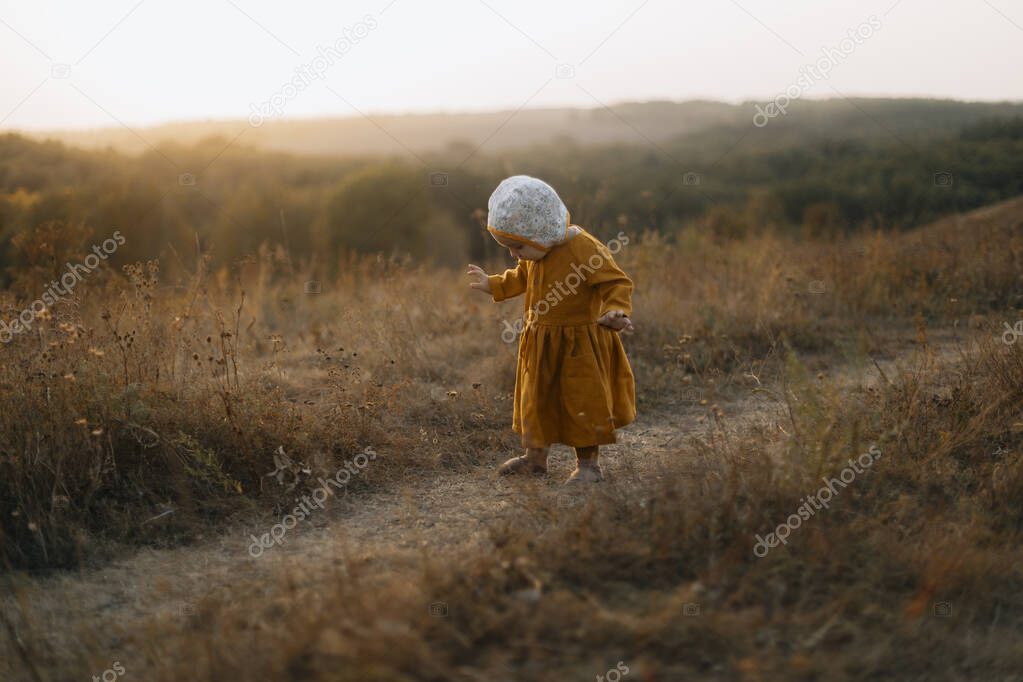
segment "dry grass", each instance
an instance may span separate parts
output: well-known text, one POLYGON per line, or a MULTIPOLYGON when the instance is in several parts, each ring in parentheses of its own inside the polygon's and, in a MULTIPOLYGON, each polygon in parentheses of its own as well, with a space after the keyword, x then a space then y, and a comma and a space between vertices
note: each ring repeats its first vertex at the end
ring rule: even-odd
MULTIPOLYGON (((145 628, 121 634, 116 651, 131 652, 133 669, 148 679, 375 680, 583 679, 625 661, 637 680, 734 679, 748 680, 1001 679, 1023 666, 1020 632, 1023 620, 1019 501, 1023 497, 1018 416, 1023 406, 1023 347, 986 342, 952 365, 942 365, 926 350, 881 388, 858 389, 819 380, 793 359, 788 364, 782 423, 789 435, 776 428, 733 428, 721 420, 707 437, 690 436, 673 459, 635 479, 616 479, 577 507, 564 509, 540 488, 524 485, 519 509, 488 526, 490 547, 437 557, 425 554, 412 569, 381 573, 377 556, 343 557, 338 565, 300 567, 269 583, 240 576, 228 594, 209 594, 186 621, 154 615, 145 628), (873 444, 883 456, 783 545, 759 559, 752 553, 756 534, 765 534, 797 509, 803 498, 873 444), (430 617, 428 604, 444 602, 447 618, 430 617)), ((66 670, 90 670, 108 662, 112 648, 78 643, 66 670)), ((24 652, 28 661, 53 660, 42 635, 24 652)), ((29 634, 30 612, 18 630, 29 634)))
MULTIPOLYGON (((177 287, 161 286, 157 263, 133 265, 120 277, 98 272, 75 290, 75 297, 1 351, 0 380, 9 397, 0 415, 0 525, 3 561, 16 568, 72 566, 97 536, 131 542, 162 542, 182 536, 196 523, 279 501, 266 490, 264 474, 274 469, 272 453, 279 448, 310 467, 313 479, 334 473, 344 460, 368 444, 402 455, 388 459, 400 467, 479 462, 490 451, 515 447, 506 425, 515 350, 499 341, 503 319, 519 317, 517 301, 496 307, 466 288, 459 275, 376 259, 351 260, 320 294, 304 294, 305 279, 282 253, 264 250, 256 261, 211 273, 201 260, 192 281, 177 287), (174 508, 156 530, 142 522, 174 508)), ((624 247, 619 258, 637 282, 636 318, 643 330, 627 342, 646 409, 686 402, 686 382, 709 385, 746 373, 761 376, 783 340, 800 352, 828 351, 891 324, 960 320, 1016 304, 1023 254, 1017 207, 1011 204, 969 220, 969 230, 955 224, 931 228, 924 234, 866 236, 834 244, 802 243, 769 235, 725 243, 688 231, 673 245, 650 233, 624 247)), ((4 319, 13 318, 55 275, 46 268, 75 257, 68 246, 51 237, 31 244, 17 299, 8 291, 4 319)), ((387 476, 386 467, 376 467, 359 485, 387 476)))
MULTIPOLYGON (((635 679, 783 679, 978 678, 1020 669, 1019 504, 1023 491, 1018 420, 1023 400, 1023 348, 985 344, 952 374, 926 363, 875 391, 851 392, 816 379, 788 352, 838 355, 852 348, 876 349, 883 330, 961 323, 995 330, 982 316, 1018 305, 1023 253, 1020 201, 903 236, 873 235, 825 245, 767 235, 729 243, 687 232, 671 245, 650 234, 624 248, 618 260, 637 282, 635 318, 641 332, 626 342, 637 373, 642 410, 692 407, 694 385, 713 398, 751 377, 777 389, 789 409, 783 431, 719 426, 711 440, 690 439, 664 469, 606 487, 569 512, 526 487, 522 511, 490 527, 493 551, 423 559, 414 572, 380 576, 365 559, 354 559, 327 580, 266 584, 239 579, 229 599, 209 598, 186 630, 159 618, 121 644, 145 653, 152 678, 362 680, 559 679, 600 673, 625 659, 635 679), (758 560, 751 554, 752 538, 780 523, 819 480, 874 443, 885 457, 787 545, 758 560), (436 600, 449 604, 449 618, 431 618, 424 606, 436 600), (953 603, 953 618, 934 617, 937 601, 953 603), (701 604, 700 617, 684 615, 689 602, 701 604)), ((278 446, 295 459, 299 492, 370 444, 385 456, 352 482, 358 490, 386 486, 405 473, 487 465, 516 444, 508 428, 514 350, 500 342, 500 319, 518 316, 515 302, 495 307, 454 274, 375 259, 354 260, 319 294, 302 294, 304 280, 280 254, 266 251, 255 262, 211 273, 201 263, 191 283, 164 289, 152 263, 84 283, 74 299, 0 352, 0 381, 7 390, 0 421, 0 553, 12 569, 57 568, 102 561, 128 545, 182 543, 198 528, 254 514, 277 513, 294 496, 267 479, 278 446)), ((110 655, 85 644, 54 658, 42 635, 6 640, 4 656, 58 678, 97 666, 110 655)), ((6 320, 46 286, 29 273, 17 300, 7 293, 6 320)), ((10 632, 27 632, 27 621, 5 615, 10 632)))
POLYGON ((676 463, 648 478, 606 487, 576 510, 564 511, 542 496, 528 496, 524 511, 491 528, 493 551, 423 561, 419 575, 380 576, 357 561, 322 582, 243 585, 227 600, 211 599, 183 633, 166 623, 145 634, 162 679, 219 679, 240 674, 244 679, 367 680, 583 679, 626 661, 636 679, 808 679, 1000 679, 1023 668, 1023 616, 1019 502, 1023 494, 1018 453, 1023 441, 1013 423, 1023 407, 1023 349, 984 345, 950 373, 925 357, 881 390, 845 393, 791 369, 787 398, 792 436, 754 431, 736 435, 722 426, 712 444, 694 439, 681 449, 676 463), (875 443, 883 456, 789 540, 760 560, 752 552, 755 534, 764 534, 797 509, 802 498, 875 443), (426 605, 439 600, 449 607, 449 618, 430 618, 426 605))

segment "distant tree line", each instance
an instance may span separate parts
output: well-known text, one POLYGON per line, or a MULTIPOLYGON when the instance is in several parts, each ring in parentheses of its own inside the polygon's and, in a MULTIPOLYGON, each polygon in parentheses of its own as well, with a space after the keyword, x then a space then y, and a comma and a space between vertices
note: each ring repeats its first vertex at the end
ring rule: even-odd
POLYGON ((414 158, 300 156, 256 150, 215 137, 191 146, 164 146, 137 156, 74 149, 55 142, 36 142, 14 134, 0 135, 0 264, 9 281, 18 267, 15 237, 45 224, 64 223, 69 235, 84 224, 99 241, 119 229, 127 240, 112 259, 119 263, 159 258, 164 269, 191 264, 197 248, 223 265, 238 262, 266 244, 277 246, 297 261, 315 261, 328 275, 352 252, 406 256, 452 266, 498 253, 483 230, 489 193, 503 177, 521 172, 542 177, 556 187, 571 210, 573 221, 606 237, 620 229, 672 233, 690 224, 727 238, 767 229, 826 236, 864 228, 904 228, 1023 193, 1023 117, 982 120, 954 131, 929 132, 924 119, 916 131, 903 125, 895 132, 878 119, 875 135, 849 135, 824 121, 775 119, 767 127, 723 126, 659 143, 585 147, 568 140, 491 155, 466 143, 414 158))

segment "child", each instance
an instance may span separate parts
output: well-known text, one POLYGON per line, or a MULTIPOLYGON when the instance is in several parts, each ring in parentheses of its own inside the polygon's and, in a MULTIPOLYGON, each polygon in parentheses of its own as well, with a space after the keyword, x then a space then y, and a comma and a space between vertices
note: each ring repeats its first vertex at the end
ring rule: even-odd
POLYGON ((525 322, 519 341, 512 429, 521 434, 525 454, 505 461, 499 469, 500 474, 546 473, 549 444, 562 443, 576 448, 577 467, 566 483, 592 483, 604 480, 598 462, 598 445, 616 442, 614 429, 630 424, 636 415, 634 377, 617 331, 632 331, 631 310, 632 281, 615 263, 610 252, 598 239, 569 222, 569 213, 553 188, 536 178, 515 175, 502 181, 489 200, 488 231, 519 263, 500 275, 488 275, 478 266, 468 265, 471 287, 491 294, 495 303, 524 293, 525 322))

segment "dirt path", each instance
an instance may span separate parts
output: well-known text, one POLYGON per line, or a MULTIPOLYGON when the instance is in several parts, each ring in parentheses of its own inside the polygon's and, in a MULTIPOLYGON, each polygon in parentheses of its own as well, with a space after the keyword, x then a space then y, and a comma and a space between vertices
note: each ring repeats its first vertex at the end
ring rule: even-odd
MULTIPOLYGON (((499 480, 488 466, 465 473, 440 472, 406 480, 391 488, 341 501, 287 532, 285 545, 273 547, 257 558, 248 553, 254 528, 229 529, 214 539, 177 549, 143 550, 99 568, 44 578, 20 578, 13 596, 5 596, 0 608, 15 608, 30 621, 30 632, 47 632, 57 651, 83 641, 94 642, 99 650, 116 652, 124 635, 149 620, 187 618, 206 595, 228 596, 241 575, 249 582, 263 580, 270 587, 281 574, 300 575, 309 582, 325 578, 351 559, 368 560, 382 571, 415 570, 425 551, 436 556, 490 545, 488 527, 526 499, 521 486, 530 487, 529 493, 556 496, 559 507, 574 503, 556 484, 568 476, 574 460, 568 448, 553 448, 550 481, 499 480)), ((698 420, 707 407, 681 409, 677 414, 660 413, 643 415, 621 433, 620 443, 602 450, 602 463, 610 480, 634 480, 655 469, 661 458, 672 457, 682 439, 706 435, 710 425, 698 420)), ((756 423, 774 428, 782 417, 782 404, 769 392, 733 387, 731 399, 719 402, 730 429, 740 430, 756 423)), ((881 376, 872 363, 856 365, 845 363, 825 371, 841 385, 851 388, 876 382, 881 376)), ((913 357, 917 347, 905 341, 890 345, 892 358, 878 363, 890 377, 897 363, 913 357)), ((956 358, 958 345, 949 333, 931 339, 931 349, 943 363, 956 358)))

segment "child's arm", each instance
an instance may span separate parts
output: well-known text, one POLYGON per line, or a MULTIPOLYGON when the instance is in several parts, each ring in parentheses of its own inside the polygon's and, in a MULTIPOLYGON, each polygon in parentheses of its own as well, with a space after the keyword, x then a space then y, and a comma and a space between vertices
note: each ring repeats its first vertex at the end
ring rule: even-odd
POLYGON ((509 269, 499 275, 488 275, 478 266, 470 264, 467 273, 470 277, 470 287, 482 291, 492 294, 494 301, 497 302, 520 295, 525 291, 527 278, 525 261, 520 260, 515 269, 509 269))
POLYGON ((600 316, 597 322, 616 330, 630 332, 634 329, 630 317, 632 308, 631 301, 633 282, 614 261, 610 251, 602 247, 597 252, 602 260, 601 266, 587 276, 587 282, 596 288, 601 300, 600 316))

